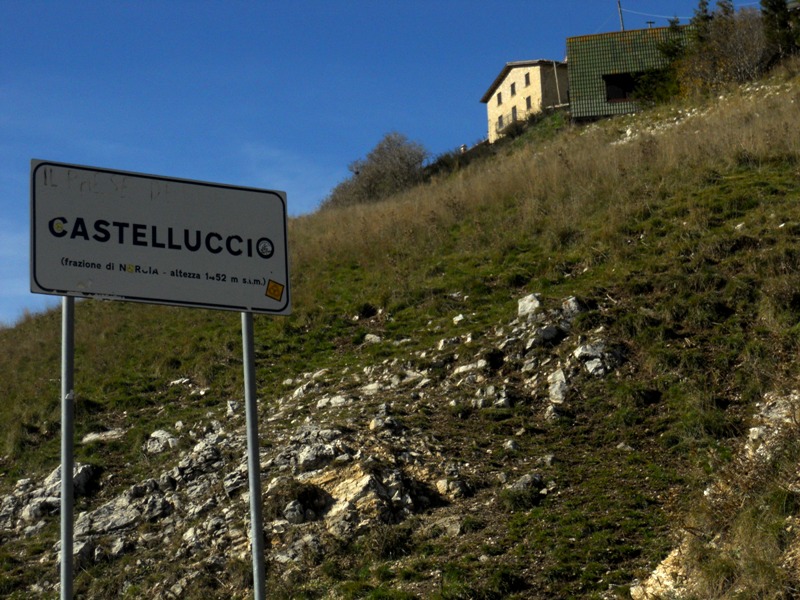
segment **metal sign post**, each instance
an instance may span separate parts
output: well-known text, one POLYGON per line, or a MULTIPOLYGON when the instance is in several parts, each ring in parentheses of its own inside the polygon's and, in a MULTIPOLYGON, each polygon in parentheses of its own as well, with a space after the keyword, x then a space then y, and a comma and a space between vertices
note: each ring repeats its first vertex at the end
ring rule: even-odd
POLYGON ((255 600, 265 600, 265 572, 253 332, 253 312, 288 316, 291 312, 287 237, 286 194, 281 192, 36 160, 31 161, 31 292, 63 296, 62 336, 61 555, 61 600, 71 600, 73 594, 74 472, 74 297, 143 302, 241 312, 251 514, 251 529, 255 600))
POLYGON ((251 541, 254 582, 254 600, 265 600, 265 588, 264 547, 260 471, 260 456, 258 436, 258 422, 255 379, 253 321, 252 313, 242 312, 242 330, 245 400, 250 507, 251 515, 251 541))
POLYGON ((61 587, 61 600, 72 600, 73 580, 73 567, 74 491, 73 480, 74 458, 74 392, 73 385, 74 363, 74 298, 64 296, 62 300, 62 356, 61 379, 61 501, 60 513, 61 527, 60 565, 61 587))

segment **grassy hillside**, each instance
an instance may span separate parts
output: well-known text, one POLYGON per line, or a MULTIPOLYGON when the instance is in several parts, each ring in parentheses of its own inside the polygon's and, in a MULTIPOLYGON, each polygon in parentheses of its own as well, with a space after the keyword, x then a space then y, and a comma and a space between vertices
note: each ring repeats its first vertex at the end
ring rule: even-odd
MULTIPOLYGON (((444 408, 404 415, 415 436, 436 438, 444 454, 492 445, 519 426, 539 432, 505 457, 487 455, 481 472, 515 470, 515 461, 550 453, 571 457, 560 469, 561 500, 540 506, 505 504, 507 514, 473 518, 469 535, 473 550, 428 540, 409 545, 402 561, 388 552, 368 560, 354 547, 312 567, 284 596, 366 598, 625 597, 628 583, 645 576, 668 552, 682 527, 705 528, 704 537, 729 527, 752 528, 743 538, 772 550, 757 575, 736 557, 704 548, 697 556, 709 597, 731 597, 736 588, 757 590, 750 597, 783 594, 799 581, 777 559, 790 542, 779 525, 800 511, 800 501, 784 502, 754 516, 748 504, 711 516, 701 510, 703 488, 730 464, 756 403, 768 392, 785 393, 797 386, 800 324, 800 79, 787 67, 767 81, 708 99, 590 125, 533 129, 494 155, 377 205, 328 210, 291 220, 289 233, 294 311, 289 318, 255 318, 258 388, 262 421, 276 411, 284 380, 323 369, 339 371, 411 360, 447 336, 482 335, 514 320, 518 298, 535 291, 552 303, 574 295, 591 308, 576 320, 574 336, 589 336, 600 329, 624 350, 625 361, 611 376, 589 382, 580 390, 580 415, 546 428, 536 422, 531 404, 480 416, 444 408), (489 570, 473 553, 502 558, 508 571, 489 570), (620 459, 617 443, 636 440, 636 452, 620 459), (395 344, 363 345, 369 332, 395 344), (470 318, 454 325, 458 313, 470 318)), ((242 395, 240 322, 237 314, 87 300, 76 308, 76 435, 120 426, 128 431, 123 439, 107 446, 79 446, 77 459, 115 472, 109 489, 133 484, 156 467, 139 449, 151 431, 180 421, 196 421, 242 395), (169 383, 183 376, 207 393, 192 395, 169 383)), ((19 478, 47 474, 59 463, 59 313, 31 316, 0 332, 0 493, 7 493, 19 478)), ((58 537, 53 527, 45 536, 0 547, 0 585, 17 591, 58 537)), ((84 597, 102 597, 97 579, 117 577, 111 565, 79 580, 84 597)), ((775 465, 775 478, 766 478, 750 498, 773 498, 780 488, 781 465, 775 465)), ((183 597, 214 597, 213 586, 183 597)), ((498 493, 487 480, 475 487, 498 493)))

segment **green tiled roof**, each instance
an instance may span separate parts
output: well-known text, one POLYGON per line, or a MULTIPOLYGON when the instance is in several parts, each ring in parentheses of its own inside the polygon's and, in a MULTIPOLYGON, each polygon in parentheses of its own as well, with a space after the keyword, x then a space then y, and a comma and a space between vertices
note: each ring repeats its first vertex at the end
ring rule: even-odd
MULTIPOLYGON (((573 118, 587 118, 629 113, 637 109, 635 102, 607 102, 606 89, 603 75, 634 74, 667 67, 667 60, 659 50, 660 45, 676 34, 673 28, 652 28, 572 37, 567 39, 567 57, 571 111, 573 118)), ((678 30, 677 35, 685 36, 685 26, 678 30)))

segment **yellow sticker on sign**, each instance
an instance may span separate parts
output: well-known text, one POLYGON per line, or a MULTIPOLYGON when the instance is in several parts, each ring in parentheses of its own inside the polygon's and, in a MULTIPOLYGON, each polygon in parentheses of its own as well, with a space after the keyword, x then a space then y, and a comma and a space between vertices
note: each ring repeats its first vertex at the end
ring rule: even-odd
POLYGON ((267 286, 265 295, 274 300, 281 301, 285 286, 283 284, 276 282, 272 280, 269 280, 267 286))

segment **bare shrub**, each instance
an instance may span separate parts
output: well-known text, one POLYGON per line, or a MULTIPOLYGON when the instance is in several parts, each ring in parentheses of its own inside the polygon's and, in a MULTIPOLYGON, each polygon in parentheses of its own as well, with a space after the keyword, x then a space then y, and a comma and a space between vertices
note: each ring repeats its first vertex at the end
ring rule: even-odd
POLYGON ((335 187, 323 202, 322 208, 338 207, 375 202, 422 182, 423 164, 429 154, 421 144, 409 141, 403 134, 393 132, 386 135, 364 159, 356 160, 347 167, 353 175, 335 187))
POLYGON ((752 81, 762 74, 766 66, 767 44, 760 12, 754 9, 743 9, 738 12, 716 11, 709 21, 703 23, 702 31, 696 35, 686 54, 679 62, 677 70, 681 88, 685 94, 708 93, 730 84, 739 84, 752 81))

